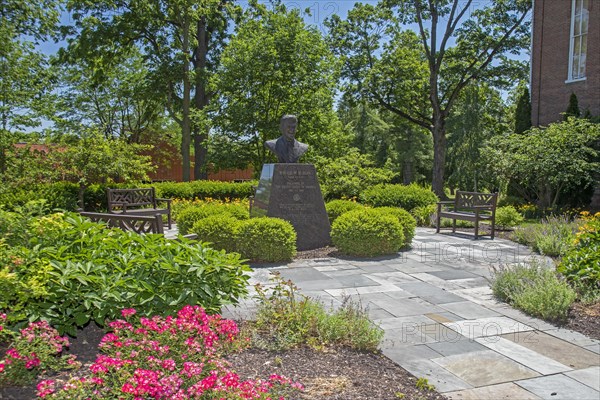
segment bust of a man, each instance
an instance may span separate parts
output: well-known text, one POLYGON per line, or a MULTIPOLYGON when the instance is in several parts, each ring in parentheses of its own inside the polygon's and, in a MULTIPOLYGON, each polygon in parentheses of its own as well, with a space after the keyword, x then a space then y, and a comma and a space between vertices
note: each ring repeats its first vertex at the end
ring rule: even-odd
POLYGON ((270 150, 276 154, 279 163, 296 163, 301 156, 307 151, 309 145, 296 141, 295 135, 298 124, 297 116, 291 115, 284 115, 280 121, 280 129, 282 136, 277 139, 270 140, 265 142, 265 146, 270 150))

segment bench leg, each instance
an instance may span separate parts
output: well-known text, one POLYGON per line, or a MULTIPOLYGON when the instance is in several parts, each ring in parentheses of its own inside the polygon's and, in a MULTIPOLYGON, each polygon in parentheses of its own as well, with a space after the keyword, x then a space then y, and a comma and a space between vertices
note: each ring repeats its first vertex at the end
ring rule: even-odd
POLYGON ((475 224, 475 240, 477 240, 479 235, 479 222, 477 218, 476 217, 475 224))
POLYGON ((439 233, 440 231, 440 219, 441 221, 439 210, 436 216, 436 233, 439 233))
POLYGON ((456 219, 451 220, 453 221, 452 228, 452 232, 455 233, 456 231, 456 219))
POLYGON ((166 215, 168 215, 168 228, 171 229, 172 229, 172 218, 170 213, 166 215))
POLYGON ((495 223, 494 219, 492 219, 491 228, 491 239, 493 240, 495 236, 495 223))

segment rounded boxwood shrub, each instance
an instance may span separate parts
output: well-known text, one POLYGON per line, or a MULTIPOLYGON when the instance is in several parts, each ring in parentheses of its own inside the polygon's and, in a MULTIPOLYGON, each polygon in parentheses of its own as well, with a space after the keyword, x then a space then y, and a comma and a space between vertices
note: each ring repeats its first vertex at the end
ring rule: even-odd
POLYGON ((362 203, 375 207, 399 207, 404 209, 410 211, 417 207, 421 207, 436 203, 438 200, 437 196, 430 190, 422 187, 416 184, 405 185, 395 184, 380 184, 372 187, 362 192, 360 198, 362 203))
POLYGON ((386 213, 392 215, 397 218, 403 228, 404 238, 404 246, 410 246, 410 245, 415 234, 416 225, 416 221, 414 217, 407 211, 401 208, 387 207, 381 207, 374 210, 386 213))
POLYGON ((292 225, 287 221, 277 218, 264 217, 262 218, 252 218, 244 221, 240 221, 236 245, 237 251, 245 258, 255 261, 275 262, 280 261, 288 261, 292 259, 296 253, 296 233, 292 225))
POLYGON ((330 223, 332 223, 341 215, 345 213, 359 208, 363 208, 364 206, 354 201, 348 200, 333 200, 326 203, 326 210, 330 223))
POLYGON ((192 206, 179 211, 175 218, 178 227, 179 233, 184 234, 190 233, 194 224, 198 221, 204 218, 215 215, 227 215, 240 220, 249 218, 249 211, 242 206, 222 204, 208 204, 201 206, 192 206))
POLYGON ((373 209, 364 208, 348 212, 342 215, 333 222, 331 233, 332 241, 339 251, 345 254, 357 256, 373 256, 396 253, 404 244, 404 230, 397 217, 393 215, 373 209))
POLYGON ((198 240, 204 242, 209 242, 211 248, 218 250, 224 250, 227 252, 236 252, 236 237, 239 227, 239 220, 228 214, 221 214, 206 217, 195 222, 191 230, 194 233, 198 235, 198 240))
POLYGON ((503 229, 515 227, 516 226, 523 222, 523 216, 512 206, 504 206, 496 209, 495 220, 497 226, 503 229))

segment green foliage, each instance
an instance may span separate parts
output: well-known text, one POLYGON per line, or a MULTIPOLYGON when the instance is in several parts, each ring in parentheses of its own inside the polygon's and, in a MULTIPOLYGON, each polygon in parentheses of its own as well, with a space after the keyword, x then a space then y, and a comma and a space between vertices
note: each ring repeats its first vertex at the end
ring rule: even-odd
POLYGON ((418 226, 426 227, 430 227, 434 226, 435 222, 434 216, 437 211, 437 207, 436 204, 428 204, 430 205, 416 207, 411 210, 411 213, 415 219, 418 226))
POLYGON ((492 137, 500 134, 509 129, 507 124, 503 123, 505 107, 499 91, 485 84, 478 82, 469 86, 459 96, 447 123, 448 138, 447 143, 447 185, 467 191, 481 191, 485 188, 491 190, 496 184, 496 177, 489 173, 481 154, 482 144, 492 137))
POLYGON ((517 134, 521 134, 527 131, 531 128, 532 124, 531 119, 531 106, 529 90, 526 85, 523 85, 518 96, 515 110, 514 119, 514 126, 513 131, 517 134))
POLYGON ((428 391, 433 391, 435 390, 435 386, 429 383, 427 379, 428 378, 420 377, 422 378, 418 378, 414 386, 418 389, 428 391))
POLYGON ((296 232, 290 223, 281 219, 265 217, 266 218, 253 218, 239 222, 238 240, 236 246, 236 250, 245 258, 252 260, 270 262, 289 261, 296 255, 296 232))
POLYGON ((187 234, 192 232, 192 228, 196 222, 209 216, 220 215, 226 215, 240 220, 249 218, 249 213, 247 209, 242 206, 233 204, 214 204, 208 203, 201 206, 192 206, 179 210, 175 218, 180 234, 187 234))
POLYGON ((192 227, 191 232, 198 235, 197 239, 203 242, 209 242, 211 247, 217 250, 224 250, 227 252, 232 252, 236 251, 237 234, 239 227, 239 220, 226 213, 206 217, 195 222, 192 227))
MULTIPOLYGON (((238 298, 246 294, 247 267, 241 263, 238 255, 219 252, 185 239, 168 240, 162 235, 141 235, 116 229, 107 229, 104 225, 90 222, 76 214, 58 214, 31 219, 29 223, 29 241, 17 247, 2 247, 1 258, 14 260, 8 266, 8 274, 15 274, 22 283, 36 282, 41 288, 30 293, 26 304, 21 304, 24 316, 32 320, 45 319, 62 332, 74 334, 76 327, 80 327, 93 320, 102 325, 106 318, 115 319, 122 308, 135 307, 144 315, 171 313, 182 304, 200 304, 212 312, 218 311, 223 304, 238 302, 238 298)), ((8 304, 23 302, 18 298, 8 298, 8 304)))
POLYGON ((553 321, 562 321, 566 320, 569 308, 576 297, 576 293, 564 280, 560 280, 554 271, 534 263, 530 265, 517 265, 512 268, 503 268, 495 272, 492 284, 492 290, 495 296, 501 300, 509 303, 530 315, 553 321))
POLYGON ((215 129, 212 136, 211 154, 219 164, 252 165, 257 172, 265 162, 275 162, 275 157, 262 145, 266 141, 280 136, 279 121, 282 115, 292 113, 298 116, 299 122, 297 135, 300 140, 310 145, 309 151, 303 158, 304 163, 318 155, 333 158, 342 154, 349 143, 333 110, 333 103, 338 75, 336 61, 317 28, 306 24, 298 9, 289 9, 282 3, 275 3, 272 8, 257 2, 250 2, 235 29, 235 33, 221 57, 222 66, 212 83, 218 90, 221 106, 214 117, 215 129))
POLYGON ((359 196, 363 188, 378 184, 390 182, 395 174, 388 169, 378 168, 374 167, 374 164, 368 156, 359 154, 356 149, 352 149, 344 156, 334 159, 319 158, 316 162, 316 168, 324 198, 328 199, 355 198, 359 196))
POLYGON ((578 100, 576 95, 573 91, 569 98, 569 102, 566 110, 563 116, 565 121, 567 121, 571 117, 578 118, 582 115, 581 114, 578 104, 578 100))
POLYGON ((587 187, 594 182, 594 174, 598 169, 598 151, 593 146, 600 138, 600 125, 591 123, 587 120, 571 118, 564 122, 550 124, 547 128, 532 128, 527 135, 512 134, 507 136, 497 136, 491 139, 484 151, 489 166, 495 174, 511 184, 530 202, 537 202, 542 208, 555 208, 563 197, 570 191, 587 187))
POLYGON ((361 204, 351 200, 342 200, 338 199, 327 202, 325 205, 329 220, 331 224, 340 216, 345 213, 363 207, 361 204))
POLYGON ((568 250, 562 259, 558 269, 578 290, 582 297, 600 298, 600 214, 596 214, 596 217, 589 220, 580 227, 574 241, 574 246, 568 250))
POLYGON ((416 184, 405 185, 389 184, 380 184, 363 191, 360 196, 361 202, 376 207, 399 207, 404 209, 410 211, 417 207, 427 206, 436 203, 438 200, 437 196, 430 190, 422 187, 416 184))
POLYGON ((257 318, 254 328, 262 337, 262 343, 255 334, 254 344, 260 347, 267 347, 272 350, 279 350, 306 344, 319 348, 323 346, 345 345, 357 350, 368 351, 376 351, 379 344, 383 337, 383 330, 372 323, 369 319, 366 311, 358 304, 353 302, 348 298, 344 299, 340 308, 327 312, 322 303, 300 294, 291 281, 285 281, 277 273, 272 280, 275 285, 268 289, 256 284, 258 304, 257 318))
POLYGON ((187 200, 202 199, 217 199, 221 200, 242 199, 247 198, 254 194, 253 186, 255 186, 257 182, 246 182, 238 183, 201 180, 189 182, 168 182, 154 183, 153 185, 156 189, 158 196, 162 198, 189 199, 187 200))
POLYGON ((380 255, 396 253, 404 244, 404 228, 400 223, 397 217, 390 214, 372 209, 363 208, 348 212, 337 218, 332 225, 331 234, 332 242, 342 253, 355 256, 363 256, 370 257, 380 255))
POLYGON ((386 213, 392 215, 397 218, 403 228, 404 240, 403 247, 409 247, 415 234, 416 225, 416 221, 414 217, 409 212, 405 210, 400 208, 390 207, 381 207, 374 210, 386 213))
POLYGON ((562 255, 571 248, 571 244, 577 229, 577 223, 573 222, 566 216, 558 217, 551 216, 544 219, 538 224, 527 224, 517 227, 514 231, 514 237, 517 242, 530 246, 533 250, 545 255, 556 257, 562 255))
POLYGON ((496 208, 495 221, 497 226, 504 229, 508 228, 512 228, 522 223, 524 219, 522 215, 512 206, 505 206, 496 208))

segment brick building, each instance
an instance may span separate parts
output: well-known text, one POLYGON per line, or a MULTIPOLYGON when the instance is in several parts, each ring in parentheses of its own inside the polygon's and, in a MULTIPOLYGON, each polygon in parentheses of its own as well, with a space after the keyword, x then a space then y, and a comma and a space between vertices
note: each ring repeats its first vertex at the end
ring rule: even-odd
POLYGON ((582 114, 588 109, 593 116, 600 116, 600 0, 533 0, 533 29, 531 63, 531 88, 532 120, 533 126, 544 125, 562 119, 562 114, 566 111, 571 93, 576 93, 582 114))

